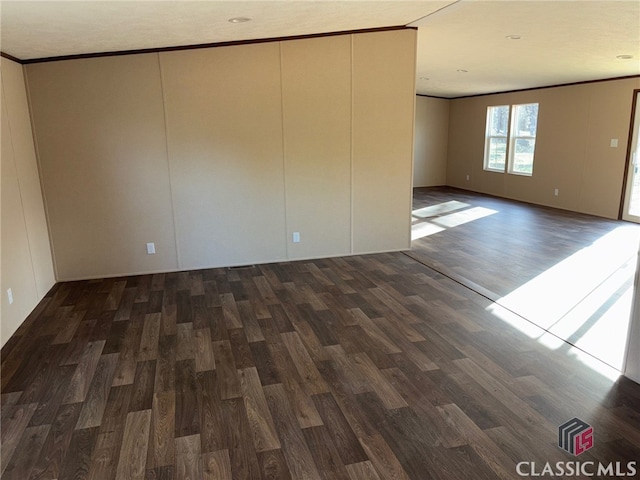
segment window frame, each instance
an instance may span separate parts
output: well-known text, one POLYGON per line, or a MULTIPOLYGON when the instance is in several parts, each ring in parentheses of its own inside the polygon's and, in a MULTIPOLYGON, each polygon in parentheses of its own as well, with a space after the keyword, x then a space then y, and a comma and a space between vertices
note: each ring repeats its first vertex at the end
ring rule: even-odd
POLYGON ((483 164, 483 170, 489 172, 515 175, 529 177, 533 176, 533 170, 535 159, 535 149, 537 142, 537 123, 539 116, 539 102, 528 102, 528 103, 505 105, 491 105, 487 106, 486 120, 485 125, 485 140, 483 164), (513 133, 518 131, 515 124, 517 120, 516 108, 529 105, 537 105, 538 109, 536 113, 536 135, 518 136, 513 133), (533 140, 534 144, 533 151, 533 156, 531 164, 531 173, 527 172, 514 171, 515 159, 515 149, 516 141, 521 139, 528 140, 533 140), (507 130, 506 135, 490 135, 491 123, 491 116, 492 109, 501 108, 508 107, 508 113, 507 130), (489 154, 493 138, 505 139, 505 145, 504 168, 491 168, 489 165, 489 154))
POLYGON ((487 107, 485 126, 485 143, 483 169, 486 171, 498 173, 503 173, 506 171, 508 162, 509 140, 511 125, 511 105, 493 105, 487 107), (490 135, 491 123, 491 109, 508 108, 507 129, 505 135, 490 135), (489 166, 489 156, 491 144, 491 139, 495 138, 500 139, 505 139, 504 167, 500 169, 498 168, 493 168, 489 166))
POLYGON ((535 161, 535 148, 537 141, 537 122, 539 114, 539 102, 528 102, 530 103, 516 104, 511 105, 510 110, 510 121, 509 138, 507 156, 507 173, 520 176, 533 176, 533 169, 535 161), (537 105, 538 107, 536 113, 536 135, 531 136, 517 135, 517 129, 515 123, 517 120, 517 109, 520 107, 525 107, 528 105, 537 105), (520 139, 533 140, 534 144, 531 165, 531 173, 515 171, 515 149, 516 141, 520 139))

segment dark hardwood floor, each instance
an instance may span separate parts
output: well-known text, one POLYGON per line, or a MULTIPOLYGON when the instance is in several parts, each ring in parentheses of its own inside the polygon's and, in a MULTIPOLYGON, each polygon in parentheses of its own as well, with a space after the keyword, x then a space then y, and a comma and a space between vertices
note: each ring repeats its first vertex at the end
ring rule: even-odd
POLYGON ((413 234, 414 239, 410 256, 478 292, 502 307, 533 323, 561 339, 617 369, 621 369, 633 293, 633 285, 640 239, 640 225, 527 204, 446 187, 414 189, 413 234))
MULTIPOLYGON (((57 284, 2 349, 1 379, 2 479, 142 479, 382 479, 519 479, 517 463, 534 461, 540 470, 546 462, 623 462, 640 460, 640 386, 622 377, 613 381, 580 362, 569 349, 551 349, 503 321, 488 308, 494 302, 401 252, 276 264, 237 269, 214 269, 57 284), (558 426, 576 416, 594 427, 594 446, 577 458, 558 447, 558 426)), ((585 226, 583 241, 590 242, 585 226)))

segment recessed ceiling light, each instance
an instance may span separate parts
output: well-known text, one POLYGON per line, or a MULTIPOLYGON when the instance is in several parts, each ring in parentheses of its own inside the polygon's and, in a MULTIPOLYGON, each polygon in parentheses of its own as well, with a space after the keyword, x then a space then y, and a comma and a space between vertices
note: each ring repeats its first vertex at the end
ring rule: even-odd
POLYGON ((623 55, 617 55, 616 58, 619 59, 625 60, 632 59, 633 57, 633 55, 625 54, 621 54, 623 55))
POLYGON ((228 20, 231 23, 242 23, 249 22, 251 19, 247 17, 235 17, 228 20))
POLYGON ((458 69, 457 72, 462 73, 468 73, 468 70, 464 69, 458 69))
POLYGON ((511 34, 513 35, 507 35, 505 38, 512 40, 517 40, 521 39, 521 36, 516 34, 511 34))

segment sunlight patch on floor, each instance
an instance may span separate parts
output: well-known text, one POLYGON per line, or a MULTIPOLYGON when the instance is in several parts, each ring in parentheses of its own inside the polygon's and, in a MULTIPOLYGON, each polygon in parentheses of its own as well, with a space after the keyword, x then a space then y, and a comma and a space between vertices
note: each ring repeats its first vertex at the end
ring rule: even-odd
POLYGON ((618 374, 622 367, 631 309, 639 232, 634 226, 622 226, 608 233, 593 243, 553 266, 487 308, 495 316, 551 349, 565 349, 573 356, 604 374, 611 368, 618 374))
POLYGON ((412 211, 412 216, 420 218, 428 218, 437 216, 457 210, 464 208, 472 206, 464 202, 456 201, 448 201, 436 205, 425 207, 418 209, 412 211))
POLYGON ((415 210, 412 213, 413 216, 424 220, 416 222, 412 226, 412 241, 438 233, 446 229, 456 227, 488 216, 499 212, 488 208, 480 207, 464 208, 470 206, 462 202, 452 201, 433 206, 415 210), (456 212, 443 215, 443 214, 454 210, 456 212))

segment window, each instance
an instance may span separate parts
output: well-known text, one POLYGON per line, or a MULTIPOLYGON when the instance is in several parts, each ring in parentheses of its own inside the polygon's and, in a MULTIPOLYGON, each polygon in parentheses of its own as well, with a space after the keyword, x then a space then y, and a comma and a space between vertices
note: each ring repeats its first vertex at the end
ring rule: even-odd
POLYGON ((509 113, 510 108, 507 104, 506 106, 492 106, 487 108, 487 118, 485 152, 485 170, 504 172, 506 164, 507 141, 508 137, 509 113))
POLYGON ((486 136, 484 162, 484 170, 502 173, 506 171, 511 174, 531 176, 533 172, 534 155, 537 129, 538 103, 507 106, 491 106, 487 108, 486 136))

